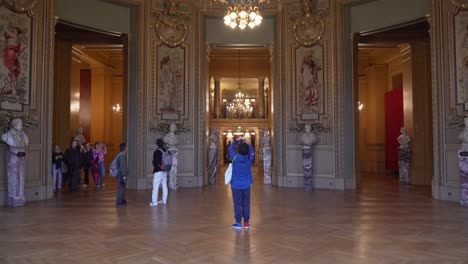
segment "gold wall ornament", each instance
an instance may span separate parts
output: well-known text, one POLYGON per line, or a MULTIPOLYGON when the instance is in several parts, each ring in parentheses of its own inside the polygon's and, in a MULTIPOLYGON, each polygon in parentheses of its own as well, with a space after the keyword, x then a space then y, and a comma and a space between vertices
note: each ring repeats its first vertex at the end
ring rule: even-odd
POLYGON ((0 0, 0 6, 3 5, 14 12, 19 13, 26 13, 32 11, 33 8, 37 1, 38 0, 0 0))
POLYGON ((319 41, 320 41, 323 35, 325 27, 324 22, 324 18, 326 15, 326 11, 317 9, 317 0, 301 0, 301 6, 302 12, 291 15, 290 19, 292 23, 291 30, 295 40, 299 45, 309 47, 315 45, 319 41))
POLYGON ((179 45, 183 44, 187 36, 188 30, 188 23, 190 20, 190 16, 179 13, 178 8, 178 4, 173 1, 164 1, 164 11, 154 11, 153 15, 156 21, 155 26, 155 31, 158 39, 162 42, 171 47, 175 47, 179 45))
POLYGON ((457 7, 461 8, 466 9, 468 8, 468 0, 451 0, 452 4, 456 6, 457 7))

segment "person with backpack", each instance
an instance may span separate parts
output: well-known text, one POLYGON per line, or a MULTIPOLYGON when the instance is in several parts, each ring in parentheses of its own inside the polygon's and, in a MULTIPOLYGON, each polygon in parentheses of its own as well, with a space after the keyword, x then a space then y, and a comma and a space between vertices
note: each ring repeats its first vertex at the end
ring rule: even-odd
POLYGON ((125 200, 126 187, 128 172, 127 162, 126 155, 126 143, 121 143, 119 147, 120 147, 120 152, 115 159, 116 160, 116 164, 118 181, 118 187, 116 201, 116 206, 119 207, 126 207, 127 203, 126 198, 125 200))
POLYGON ((154 167, 153 172, 154 174, 153 183, 152 200, 149 205, 152 207, 158 206, 158 203, 162 204, 166 204, 167 202, 168 191, 167 182, 167 176, 168 172, 171 168, 172 162, 172 157, 168 150, 164 146, 164 142, 162 138, 157 138, 156 144, 158 148, 154 151, 152 163, 154 167), (162 199, 158 202, 158 193, 160 184, 162 184, 162 199))
POLYGON ((241 219, 244 219, 244 228, 246 229, 250 228, 249 222, 250 218, 250 185, 253 184, 253 180, 251 166, 254 160, 254 151, 251 145, 245 142, 244 137, 239 137, 230 144, 229 148, 229 152, 232 163, 233 170, 232 171, 231 187, 234 206, 235 219, 236 223, 231 226, 236 229, 242 229, 241 219), (238 146, 238 152, 234 151, 238 146))

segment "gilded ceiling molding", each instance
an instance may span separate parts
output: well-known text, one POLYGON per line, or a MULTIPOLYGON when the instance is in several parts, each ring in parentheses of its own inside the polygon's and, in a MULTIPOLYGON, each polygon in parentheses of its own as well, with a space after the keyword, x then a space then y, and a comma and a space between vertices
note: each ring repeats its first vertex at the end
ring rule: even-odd
POLYGON ((468 8, 468 0, 451 0, 452 4, 456 6, 457 7, 461 8, 466 9, 468 8))
POLYGON ((301 6, 302 12, 291 15, 290 19, 292 23, 291 27, 291 31, 295 40, 298 45, 308 47, 312 46, 318 43, 321 39, 324 33, 325 26, 324 19, 326 15, 326 11, 317 9, 317 0, 301 0, 301 6))
POLYGON ((189 26, 188 25, 189 20, 190 22, 190 17, 191 16, 179 13, 178 8, 178 4, 171 0, 164 0, 164 10, 160 11, 157 10, 153 12, 153 16, 156 21, 155 26, 155 32, 158 40, 167 45, 171 47, 175 47, 181 45, 182 47, 187 36, 189 26))
POLYGON ((31 12, 35 5, 37 1, 38 0, 0 0, 0 6, 3 5, 12 11, 18 13, 26 13, 31 12))

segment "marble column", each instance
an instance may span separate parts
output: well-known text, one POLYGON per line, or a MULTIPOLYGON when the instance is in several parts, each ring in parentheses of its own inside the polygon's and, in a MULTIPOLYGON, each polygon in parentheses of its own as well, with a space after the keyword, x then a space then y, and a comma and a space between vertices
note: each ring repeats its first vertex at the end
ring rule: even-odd
POLYGON ((312 130, 311 124, 305 124, 305 131, 301 135, 299 139, 300 143, 303 145, 302 150, 303 161, 304 181, 304 186, 306 191, 312 191, 312 145, 318 142, 318 140, 315 134, 312 130))
POLYGON ((401 134, 397 139, 400 145, 398 148, 399 158, 399 171, 400 183, 403 184, 409 184, 409 166, 410 154, 409 143, 411 142, 411 138, 408 135, 405 127, 401 127, 400 132, 402 133, 401 134))
POLYGON ((272 184, 271 173, 271 156, 270 137, 268 128, 264 128, 264 132, 262 140, 263 146, 263 160, 264 180, 264 185, 268 185, 272 184))
POLYGON ((459 150, 458 153, 459 162, 460 178, 461 189, 460 204, 463 206, 468 206, 468 151, 464 150, 459 150))
POLYGON ((169 173, 169 182, 168 187, 171 189, 177 189, 177 178, 178 156, 178 149, 175 144, 178 144, 178 139, 175 134, 177 127, 175 123, 171 123, 169 127, 169 132, 163 139, 163 140, 169 147, 168 149, 172 156, 172 167, 169 173))
POLYGON ((222 98, 220 84, 221 77, 214 77, 214 102, 215 118, 221 118, 222 112, 222 98))
POLYGON ((303 162, 304 180, 304 186, 306 191, 311 191, 312 189, 312 151, 310 146, 304 145, 302 149, 303 162))
POLYGON ((209 158, 209 184, 212 185, 216 184, 217 169, 218 159, 218 149, 217 145, 218 137, 218 132, 216 128, 212 128, 211 130, 210 137, 209 158))
POLYGON ((264 99, 264 91, 265 81, 265 77, 258 77, 258 87, 256 99, 257 118, 261 118, 259 119, 265 118, 264 99))
POLYGON ((461 191, 460 204, 463 206, 468 206, 468 118, 464 118, 464 129, 458 137, 462 142, 461 148, 458 152, 459 163, 460 177, 461 191))
POLYGON ((172 165, 171 169, 169 173, 169 182, 168 187, 171 189, 177 189, 178 185, 177 184, 177 178, 178 158, 178 148, 174 145, 169 147, 169 151, 171 154, 173 158, 172 159, 172 165))
POLYGON ((398 150, 399 156, 399 175, 400 183, 403 184, 409 184, 409 154, 410 152, 408 147, 404 148, 400 147, 398 150))

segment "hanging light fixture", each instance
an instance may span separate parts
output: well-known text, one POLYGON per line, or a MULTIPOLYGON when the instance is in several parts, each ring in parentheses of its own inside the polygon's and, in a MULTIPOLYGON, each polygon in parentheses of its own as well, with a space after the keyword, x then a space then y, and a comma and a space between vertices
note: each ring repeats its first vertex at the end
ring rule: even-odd
POLYGON ((226 14, 224 17, 224 23, 228 26, 234 29, 238 27, 242 30, 247 27, 253 28, 261 24, 263 18, 260 13, 260 4, 266 0, 227 0, 223 2, 227 6, 226 10, 226 14))
POLYGON ((250 99, 245 97, 244 93, 242 92, 240 76, 240 50, 239 48, 238 65, 238 71, 239 75, 238 80, 238 90, 232 102, 227 105, 227 117, 230 118, 250 118, 253 110, 253 107, 251 106, 254 101, 250 99))

